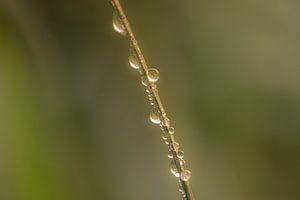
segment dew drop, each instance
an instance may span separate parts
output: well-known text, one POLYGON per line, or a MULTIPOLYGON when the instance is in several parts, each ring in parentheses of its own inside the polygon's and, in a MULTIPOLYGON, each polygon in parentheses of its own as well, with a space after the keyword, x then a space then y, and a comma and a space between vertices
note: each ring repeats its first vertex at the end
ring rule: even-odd
POLYGON ((184 156, 184 152, 182 151, 178 151, 177 156, 178 158, 182 159, 184 156))
POLYGON ((147 86, 149 86, 149 81, 146 77, 142 76, 141 81, 142 85, 147 86))
POLYGON ((173 158, 173 153, 174 152, 170 151, 168 153, 168 158, 173 158))
POLYGON ((186 168, 186 164, 184 159, 180 158, 179 159, 180 165, 182 168, 186 168))
POLYGON ((168 135, 166 134, 162 134, 162 138, 164 141, 168 140, 168 135))
POLYGON ((148 79, 149 81, 154 83, 154 82, 158 81, 159 77, 159 71, 158 70, 154 68, 150 68, 148 71, 148 79))
POLYGON ((121 19, 119 15, 117 14, 119 13, 114 12, 113 15, 112 21, 114 30, 119 33, 123 35, 125 35, 125 28, 124 24, 123 24, 121 19))
POLYGON ((162 130, 163 134, 165 134, 165 130, 164 125, 163 127, 160 123, 161 132, 162 130))
POLYGON ((191 172, 189 170, 185 170, 183 171, 182 171, 180 175, 180 179, 183 181, 188 181, 191 177, 191 172))
POLYGON ((129 63, 131 67, 135 69, 139 69, 140 67, 140 63, 136 55, 137 54, 132 53, 131 55, 130 53, 129 59, 129 63))
POLYGON ((179 186, 179 189, 178 189, 180 193, 182 193, 183 195, 184 191, 182 186, 179 186))
POLYGON ((168 127, 170 126, 170 120, 166 117, 165 116, 163 122, 162 120, 162 125, 168 127))
POLYGON ((160 124, 161 130, 165 133, 163 134, 168 135, 169 138, 169 134, 167 130, 167 127, 163 125, 163 123, 160 124))
POLYGON ((151 94, 152 94, 152 91, 150 87, 147 87, 146 89, 146 93, 151 94))
POLYGON ((175 132, 175 131, 174 127, 170 127, 168 128, 169 134, 173 135, 175 132))
POLYGON ((173 175, 178 178, 180 177, 180 173, 178 171, 174 160, 172 160, 170 166, 170 170, 173 175))
POLYGON ((150 112, 150 118, 151 122, 155 124, 159 124, 161 122, 159 113, 154 109, 150 112))
POLYGON ((180 147, 178 142, 175 141, 173 144, 173 147, 175 151, 178 151, 179 147, 180 147))

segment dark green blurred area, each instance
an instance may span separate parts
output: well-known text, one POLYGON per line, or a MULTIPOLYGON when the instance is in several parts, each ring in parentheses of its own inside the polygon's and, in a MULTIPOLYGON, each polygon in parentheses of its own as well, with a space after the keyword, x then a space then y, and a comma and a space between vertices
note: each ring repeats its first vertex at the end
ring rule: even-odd
MULTIPOLYGON (((168 169, 167 149, 160 138, 160 130, 148 121, 149 106, 137 73, 127 65, 128 46, 124 38, 113 31, 111 24, 111 9, 107 1, 85 0, 0 0, 0 200, 67 200, 124 199, 129 200, 180 199, 176 181, 168 169)), ((163 101, 176 129, 176 135, 185 153, 185 157, 192 172, 191 181, 197 200, 296 200, 300 199, 300 48, 300 2, 291 0, 212 1, 204 0, 156 0, 150 1, 122 0, 123 5, 149 65, 159 67, 161 75, 159 86, 163 101)))

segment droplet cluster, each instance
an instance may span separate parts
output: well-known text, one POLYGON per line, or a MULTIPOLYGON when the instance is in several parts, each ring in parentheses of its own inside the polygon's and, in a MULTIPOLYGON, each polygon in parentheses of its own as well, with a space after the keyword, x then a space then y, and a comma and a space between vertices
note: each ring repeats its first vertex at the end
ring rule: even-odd
POLYGON ((187 199, 187 192, 186 187, 189 187, 185 182, 189 181, 191 177, 191 172, 187 169, 185 160, 184 159, 184 153, 181 149, 179 143, 175 139, 175 130, 170 121, 164 109, 159 96, 157 87, 157 83, 160 76, 159 71, 155 68, 149 68, 146 64, 142 54, 130 28, 126 18, 120 10, 120 8, 114 4, 119 1, 111 0, 111 2, 114 8, 113 19, 113 26, 114 30, 124 36, 127 36, 129 41, 130 46, 129 53, 129 64, 133 69, 138 71, 141 77, 141 83, 145 88, 145 89, 151 108, 149 116, 151 122, 156 125, 159 125, 162 131, 161 137, 165 144, 167 145, 168 149, 167 157, 170 158, 170 168, 171 174, 178 178, 180 186, 179 187, 179 192, 182 193, 183 199, 187 199))

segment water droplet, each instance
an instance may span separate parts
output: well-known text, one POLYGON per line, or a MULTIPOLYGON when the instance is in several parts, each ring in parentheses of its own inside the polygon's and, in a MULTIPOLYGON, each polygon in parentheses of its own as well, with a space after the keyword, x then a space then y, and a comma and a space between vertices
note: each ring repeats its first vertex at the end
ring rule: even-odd
POLYGON ((150 118, 151 122, 153 122, 155 124, 159 124, 161 121, 160 116, 158 112, 158 110, 157 112, 154 108, 150 113, 150 118))
POLYGON ((178 171, 174 160, 172 160, 170 166, 170 170, 173 175, 178 178, 179 176, 180 178, 180 173, 178 171))
POLYGON ((150 87, 147 87, 146 89, 146 93, 151 94, 152 94, 152 91, 150 87))
POLYGON ((141 81, 142 85, 147 86, 149 86, 149 81, 146 77, 142 76, 141 81))
POLYGON ((131 55, 130 53, 129 59, 129 63, 131 67, 135 69, 139 69, 140 67, 140 63, 136 54, 132 53, 131 55))
POLYGON ((182 171, 180 175, 180 179, 184 181, 188 181, 191 177, 191 172, 189 170, 185 170, 183 171, 182 171))
POLYGON ((183 195, 184 191, 182 186, 179 186, 179 189, 178 189, 180 193, 182 193, 183 195))
POLYGON ((150 68, 148 71, 148 79, 150 82, 154 82, 158 81, 159 77, 159 71, 158 70, 154 68, 150 68))
POLYGON ((162 138, 164 141, 168 140, 168 136, 164 134, 163 133, 162 138))
POLYGON ((164 134, 169 135, 165 126, 161 123, 160 125, 161 129, 164 133, 164 134))
POLYGON ((157 86, 154 84, 152 84, 151 87, 153 90, 153 91, 157 91, 157 86))
POLYGON ((119 14, 115 12, 113 13, 113 17, 112 21, 114 30, 119 33, 123 35, 125 35, 126 34, 125 29, 125 28, 124 24, 123 24, 121 19, 119 15, 117 15, 119 14))
POLYGON ((178 151, 179 147, 180 147, 178 142, 175 141, 173 144, 173 147, 175 151, 178 151))
POLYGON ((175 132, 175 131, 174 127, 170 127, 168 128, 169 134, 173 135, 175 132))
POLYGON ((174 152, 170 151, 168 153, 168 158, 173 158, 173 153, 174 152))
POLYGON ((162 123, 163 126, 169 127, 170 125, 170 120, 166 117, 164 117, 164 119, 162 123))
POLYGON ((186 164, 184 159, 180 158, 179 159, 180 165, 182 168, 186 168, 186 164))
POLYGON ((177 157, 182 159, 184 156, 184 152, 182 151, 178 151, 177 156, 177 157))

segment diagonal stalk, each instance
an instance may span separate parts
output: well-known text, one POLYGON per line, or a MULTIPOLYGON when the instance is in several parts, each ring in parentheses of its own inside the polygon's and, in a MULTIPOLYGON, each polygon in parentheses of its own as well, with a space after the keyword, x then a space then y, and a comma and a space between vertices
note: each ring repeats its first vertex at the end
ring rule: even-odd
MULTIPOLYGON (((158 91, 157 86, 154 81, 148 81, 150 80, 149 76, 151 76, 149 69, 146 63, 145 59, 132 30, 130 26, 127 18, 120 4, 119 0, 109 0, 109 1, 118 20, 119 25, 122 29, 116 30, 126 37, 129 42, 131 53, 135 55, 138 63, 140 66, 138 70, 140 74, 143 81, 143 85, 146 85, 146 90, 150 99, 150 103, 155 109, 163 135, 165 142, 168 146, 169 153, 168 157, 172 158, 173 168, 173 174, 178 178, 181 192, 185 200, 195 200, 192 191, 189 181, 191 175, 190 171, 186 169, 185 161, 183 159, 182 151, 179 150, 179 145, 176 141, 174 135, 174 129, 171 125, 169 118, 168 118, 160 98, 158 91)), ((121 28, 119 27, 115 27, 115 28, 121 28)))

